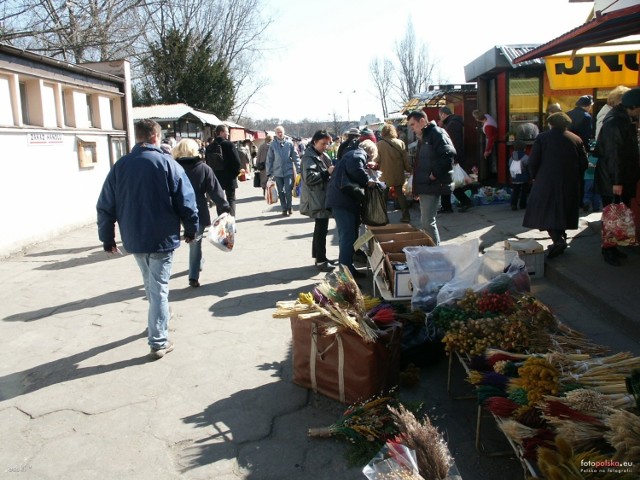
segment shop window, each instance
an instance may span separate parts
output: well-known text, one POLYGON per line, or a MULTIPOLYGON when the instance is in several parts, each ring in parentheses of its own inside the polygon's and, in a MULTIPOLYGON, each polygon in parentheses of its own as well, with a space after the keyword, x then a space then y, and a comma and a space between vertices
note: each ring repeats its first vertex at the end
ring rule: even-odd
POLYGON ((537 77, 527 77, 511 75, 509 79, 509 133, 514 135, 521 130, 523 124, 531 123, 540 128, 540 115, 539 111, 540 107, 540 79, 537 77))
POLYGON ((77 143, 78 159, 80 168, 90 168, 94 166, 97 162, 97 145, 95 140, 93 139, 77 136, 77 143))

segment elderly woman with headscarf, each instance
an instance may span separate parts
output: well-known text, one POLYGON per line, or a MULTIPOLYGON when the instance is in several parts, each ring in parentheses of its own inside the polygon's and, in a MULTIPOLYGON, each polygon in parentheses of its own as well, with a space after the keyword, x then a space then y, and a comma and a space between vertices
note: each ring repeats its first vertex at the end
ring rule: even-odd
POLYGON ((560 112, 548 116, 550 129, 538 135, 533 144, 529 158, 528 166, 530 175, 533 180, 533 186, 530 193, 523 222, 523 226, 547 231, 553 243, 548 249, 547 258, 553 258, 563 253, 567 247, 566 238, 566 229, 577 229, 581 199, 581 185, 584 173, 587 167, 587 155, 580 137, 568 131, 572 119, 567 114, 560 112))
POLYGON ((353 245, 357 238, 359 232, 361 204, 344 191, 343 187, 349 183, 356 184, 363 188, 374 185, 367 172, 367 163, 375 162, 377 157, 377 149, 375 144, 369 140, 365 140, 354 149, 346 151, 342 157, 336 164, 329 183, 326 199, 326 207, 331 210, 336 222, 339 239, 339 264, 347 266, 354 277, 365 277, 366 274, 355 269, 353 262, 354 249, 353 245))

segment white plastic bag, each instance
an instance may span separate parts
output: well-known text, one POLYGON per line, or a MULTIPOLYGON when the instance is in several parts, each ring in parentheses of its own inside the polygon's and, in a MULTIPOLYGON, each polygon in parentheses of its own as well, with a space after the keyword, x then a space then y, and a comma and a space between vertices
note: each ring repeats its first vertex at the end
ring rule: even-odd
POLYGON ((275 181, 269 179, 266 184, 265 194, 265 198, 266 202, 270 205, 278 202, 279 197, 277 187, 275 181))
POLYGON ((227 213, 223 213, 215 219, 209 229, 207 237, 208 239, 213 245, 226 252, 231 252, 234 246, 236 229, 235 222, 235 218, 227 213))
POLYGON ((453 168, 452 178, 454 183, 455 187, 461 187, 469 183, 472 183, 472 180, 460 165, 456 163, 453 168))
POLYGON ((406 196, 411 196, 412 194, 413 175, 410 175, 405 181, 402 188, 403 192, 406 196))
POLYGON ((521 160, 512 160, 509 170, 512 177, 516 177, 516 176, 521 174, 522 173, 522 169, 521 160))

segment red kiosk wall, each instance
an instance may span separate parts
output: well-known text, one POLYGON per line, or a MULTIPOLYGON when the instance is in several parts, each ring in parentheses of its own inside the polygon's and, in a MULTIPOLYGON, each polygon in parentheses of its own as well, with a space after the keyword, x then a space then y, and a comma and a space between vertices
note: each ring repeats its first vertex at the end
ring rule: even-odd
POLYGON ((507 72, 500 72, 496 77, 497 95, 496 99, 497 105, 497 127, 498 133, 495 148, 497 157, 497 180, 499 184, 505 184, 508 182, 507 167, 507 150, 506 137, 508 121, 507 117, 508 103, 507 78, 507 72))

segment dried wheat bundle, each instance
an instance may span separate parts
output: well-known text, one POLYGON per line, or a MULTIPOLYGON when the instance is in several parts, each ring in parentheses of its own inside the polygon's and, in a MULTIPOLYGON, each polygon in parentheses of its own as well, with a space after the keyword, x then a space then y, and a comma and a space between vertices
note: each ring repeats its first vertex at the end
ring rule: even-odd
POLYGON ((417 418, 401 404, 397 409, 389 407, 390 412, 399 431, 398 439, 400 443, 415 451, 420 475, 427 479, 441 480, 446 477, 452 464, 452 460, 446 443, 441 434, 425 414, 421 423, 417 418))
POLYGON ((605 439, 617 450, 614 459, 618 460, 631 461, 635 464, 640 462, 640 417, 632 412, 621 410, 615 410, 607 417, 605 421, 610 430, 605 433, 605 439))
POLYGON ((526 426, 517 421, 513 420, 500 420, 498 424, 500 428, 508 438, 519 444, 522 444, 522 440, 526 438, 530 438, 535 436, 537 432, 537 429, 526 426))

